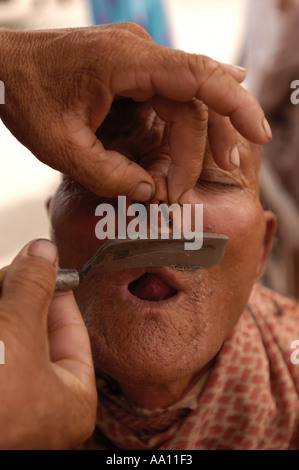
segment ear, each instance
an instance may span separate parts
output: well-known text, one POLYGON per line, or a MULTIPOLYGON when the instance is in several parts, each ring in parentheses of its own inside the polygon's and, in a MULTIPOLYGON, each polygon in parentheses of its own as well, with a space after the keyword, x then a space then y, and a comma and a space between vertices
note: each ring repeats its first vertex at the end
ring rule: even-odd
POLYGON ((255 282, 259 281, 263 275, 266 267, 267 261, 271 252, 272 248, 277 225, 277 220, 275 214, 270 211, 264 211, 265 223, 265 231, 263 244, 261 248, 258 266, 257 267, 256 277, 255 282))
POLYGON ((46 209, 50 223, 50 229, 49 227, 50 235, 50 239, 54 242, 52 243, 56 243, 55 238, 55 232, 54 230, 51 222, 52 210, 53 201, 54 197, 53 196, 48 198, 45 204, 46 209))
POLYGON ((50 218, 51 215, 51 209, 53 197, 49 197, 46 202, 45 205, 47 213, 50 218))

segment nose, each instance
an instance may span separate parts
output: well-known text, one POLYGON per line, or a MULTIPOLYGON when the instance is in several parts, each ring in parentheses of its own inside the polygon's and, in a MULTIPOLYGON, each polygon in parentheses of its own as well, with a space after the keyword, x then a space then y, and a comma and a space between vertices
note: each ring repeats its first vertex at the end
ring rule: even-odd
POLYGON ((170 164, 170 160, 168 156, 164 154, 154 154, 152 158, 147 158, 147 160, 138 162, 143 166, 153 179, 155 186, 155 193, 151 200, 147 201, 144 205, 149 219, 151 219, 151 214, 154 214, 152 218, 158 217, 157 221, 161 216, 161 227, 158 222, 159 228, 155 227, 160 231, 163 225, 167 229, 172 230, 172 223, 173 215, 171 211, 168 211, 168 207, 170 206, 168 194, 168 185, 167 176, 170 164), (160 216, 158 215, 160 211, 160 216))
POLYGON ((168 195, 167 180, 166 176, 154 171, 149 171, 154 181, 155 185, 155 192, 154 196, 151 201, 148 201, 146 205, 147 211, 149 214, 150 210, 150 204, 156 204, 161 207, 161 216, 163 216, 166 226, 169 227, 171 223, 171 218, 169 213, 167 210, 163 210, 163 204, 169 205, 168 195))

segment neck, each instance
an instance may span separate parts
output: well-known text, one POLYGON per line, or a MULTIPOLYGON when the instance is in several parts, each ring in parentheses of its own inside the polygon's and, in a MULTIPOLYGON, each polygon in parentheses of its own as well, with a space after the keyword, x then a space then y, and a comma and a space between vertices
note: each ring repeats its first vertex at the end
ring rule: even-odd
POLYGON ((137 407, 153 411, 158 408, 165 408, 171 405, 180 399, 193 376, 189 376, 175 383, 149 386, 142 386, 131 384, 120 384, 122 392, 129 402, 136 407, 137 407))
POLYGON ((145 386, 128 383, 123 384, 119 383, 119 386, 123 394, 126 398, 133 406, 152 411, 159 408, 165 408, 177 402, 183 395, 189 385, 196 379, 196 381, 203 377, 208 370, 210 370, 216 358, 214 358, 201 369, 194 374, 185 377, 177 381, 167 384, 145 386))

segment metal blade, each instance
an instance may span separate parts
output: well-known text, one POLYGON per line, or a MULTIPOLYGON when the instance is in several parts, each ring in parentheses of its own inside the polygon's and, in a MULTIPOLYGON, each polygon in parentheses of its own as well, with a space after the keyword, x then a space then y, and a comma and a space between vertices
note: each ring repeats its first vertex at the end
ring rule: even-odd
POLYGON ((174 267, 178 269, 190 269, 209 268, 221 262, 225 252, 225 247, 229 239, 226 235, 210 233, 204 233, 202 247, 197 250, 186 250, 183 245, 189 241, 185 238, 176 239, 169 233, 169 239, 160 238, 158 239, 141 239, 133 240, 128 238, 123 240, 117 239, 108 240, 84 266, 80 271, 80 279, 82 282, 95 266, 98 273, 109 273, 132 268, 152 266, 165 266, 174 267))

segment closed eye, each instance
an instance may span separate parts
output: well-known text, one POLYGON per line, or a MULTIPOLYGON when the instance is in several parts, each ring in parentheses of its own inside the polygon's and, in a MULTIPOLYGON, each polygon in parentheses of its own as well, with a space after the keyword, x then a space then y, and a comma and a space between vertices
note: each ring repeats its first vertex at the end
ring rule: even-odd
POLYGON ((211 189, 211 187, 217 190, 217 189, 221 190, 226 189, 240 189, 240 186, 237 185, 233 183, 230 183, 212 180, 207 180, 199 178, 197 182, 197 186, 198 185, 205 188, 206 187, 210 189, 211 189))

